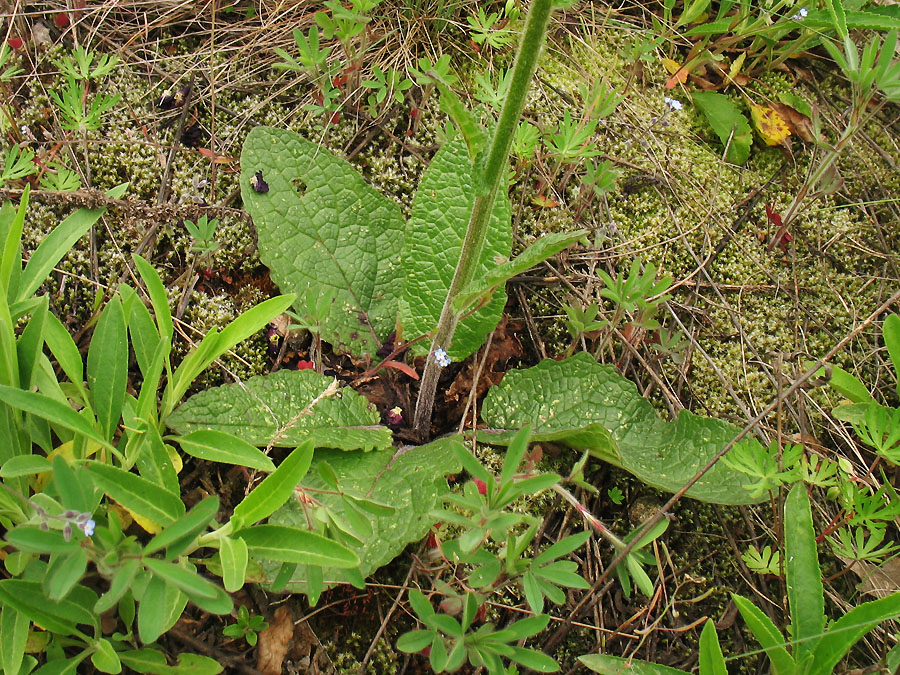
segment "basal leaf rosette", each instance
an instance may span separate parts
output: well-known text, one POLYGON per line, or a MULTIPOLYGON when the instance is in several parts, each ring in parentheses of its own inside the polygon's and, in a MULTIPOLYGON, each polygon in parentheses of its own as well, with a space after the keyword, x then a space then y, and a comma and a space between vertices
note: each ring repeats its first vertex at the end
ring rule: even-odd
MULTIPOLYGON (((526 424, 533 424, 535 439, 553 440, 590 453, 625 469, 647 484, 671 492, 678 491, 723 447, 739 432, 738 428, 719 420, 705 418, 683 410, 673 422, 662 421, 648 401, 639 395, 634 384, 618 374, 612 366, 598 364, 588 353, 581 353, 562 361, 547 359, 531 369, 509 371, 498 386, 490 391, 484 403, 482 417, 489 426, 504 433, 479 433, 480 440, 498 444, 508 444, 512 433, 526 424), (606 429, 608 435, 598 431, 598 425, 606 429)), ((743 486, 747 478, 718 463, 688 491, 687 495, 703 501, 725 504, 744 504, 756 502, 743 486)))
POLYGON ((194 395, 173 412, 166 421, 169 427, 182 435, 199 430, 214 430, 232 434, 255 446, 262 447, 274 442, 275 446, 294 447, 310 439, 315 447, 345 450, 377 450, 391 447, 392 435, 388 428, 381 426, 379 413, 365 398, 349 388, 335 389, 334 380, 310 370, 294 371, 283 370, 264 376, 253 377, 243 382, 218 386, 194 395))

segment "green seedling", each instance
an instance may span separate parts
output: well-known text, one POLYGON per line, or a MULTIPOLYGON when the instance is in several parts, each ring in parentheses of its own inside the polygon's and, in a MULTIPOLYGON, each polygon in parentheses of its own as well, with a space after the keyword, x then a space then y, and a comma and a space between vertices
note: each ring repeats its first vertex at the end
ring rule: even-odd
POLYGON ((224 636, 240 640, 243 639, 251 646, 256 646, 258 639, 258 633, 266 629, 269 626, 262 616, 258 615, 250 615, 249 611, 245 605, 239 605, 235 623, 225 626, 222 631, 224 636))

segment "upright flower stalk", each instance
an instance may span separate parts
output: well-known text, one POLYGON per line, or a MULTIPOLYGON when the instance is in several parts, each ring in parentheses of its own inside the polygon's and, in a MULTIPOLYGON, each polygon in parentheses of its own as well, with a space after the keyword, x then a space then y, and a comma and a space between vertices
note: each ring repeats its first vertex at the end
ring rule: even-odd
POLYGON ((508 158, 518 124, 525 105, 527 93, 539 59, 553 6, 553 0, 533 0, 529 10, 523 34, 516 57, 510 86, 483 165, 475 167, 476 193, 472 211, 460 253, 460 257, 437 324, 422 378, 414 416, 413 430, 421 437, 428 432, 441 365, 435 357, 435 353, 442 354, 449 348, 460 317, 453 307, 454 298, 473 278, 479 263, 495 200, 501 185, 506 186, 508 158))

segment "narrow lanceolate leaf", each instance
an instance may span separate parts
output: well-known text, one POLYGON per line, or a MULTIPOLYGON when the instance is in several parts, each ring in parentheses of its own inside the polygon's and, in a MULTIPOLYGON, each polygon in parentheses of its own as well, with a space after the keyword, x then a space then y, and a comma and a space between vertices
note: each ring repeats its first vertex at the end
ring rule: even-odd
POLYGON ((571 233, 558 233, 543 235, 521 253, 513 259, 490 268, 481 276, 473 281, 457 295, 454 301, 454 308, 458 311, 464 310, 477 301, 485 301, 508 280, 551 257, 584 237, 589 232, 586 230, 578 230, 571 233))
POLYGON ((148 557, 144 557, 143 562, 144 566, 155 575, 163 579, 168 583, 173 585, 192 596, 212 599, 218 595, 216 586, 198 574, 177 564, 148 557))
POLYGON ((105 211, 105 209, 90 209, 80 208, 62 221, 41 243, 31 256, 22 274, 16 300, 21 301, 31 297, 43 283, 56 265, 72 248, 75 243, 83 236, 105 211))
POLYGON ((48 600, 40 582, 17 579, 0 580, 0 606, 10 606, 26 616, 33 622, 48 630, 65 635, 78 635, 84 639, 88 638, 76 627, 81 624, 98 627, 100 622, 80 601, 85 595, 93 595, 92 605, 97 596, 81 586, 84 593, 78 594, 78 601, 71 598, 57 602, 48 600))
POLYGON ((359 565, 359 559, 353 551, 331 539, 303 529, 277 525, 260 525, 239 530, 235 536, 244 541, 253 557, 274 561, 340 568, 353 568, 359 565))
POLYGON ((229 433, 213 430, 198 430, 183 436, 170 438, 179 443, 183 451, 192 456, 211 461, 232 464, 267 472, 273 471, 275 466, 271 459, 255 447, 242 439, 229 433))
POLYGON ((591 671, 608 675, 688 675, 688 671, 678 669, 646 661, 602 654, 591 654, 578 657, 579 661, 591 671))
POLYGON ((252 445, 291 447, 309 440, 317 447, 350 450, 370 450, 388 448, 392 443, 391 431, 380 424, 380 415, 365 398, 349 388, 334 391, 334 380, 309 370, 297 371, 284 370, 265 376, 253 377, 242 383, 218 386, 194 395, 166 419, 168 426, 183 435, 180 443, 205 429, 230 434, 252 445))
POLYGON ((26 646, 29 631, 30 621, 28 617, 9 605, 4 605, 0 611, 0 665, 5 673, 19 673, 26 646))
POLYGON ((712 621, 708 618, 702 630, 700 640, 700 651, 699 658, 700 668, 704 673, 704 675, 728 675, 728 672, 716 631, 712 621))
POLYGON ((190 512, 180 518, 170 526, 152 538, 144 548, 144 554, 150 554, 167 547, 174 542, 201 534, 216 515, 219 505, 219 497, 211 496, 206 498, 192 508, 190 512))
POLYGON ((320 324, 321 336, 341 352, 375 354, 395 327, 400 285, 399 261, 405 227, 399 207, 371 187, 350 164, 295 133, 266 127, 255 127, 247 137, 241 153, 241 186, 243 203, 253 219, 257 231, 260 257, 281 290, 298 294, 297 310, 304 314, 306 293, 334 298, 320 324), (261 171, 269 189, 266 193, 253 190, 254 175, 261 171))
MULTIPOLYGON (((613 367, 599 364, 586 352, 563 361, 545 360, 533 368, 509 371, 500 385, 490 390, 483 407, 482 416, 488 426, 506 431, 496 435, 479 433, 479 440, 508 445, 514 432, 527 424, 532 424, 532 440, 543 440, 546 434, 554 434, 558 441, 580 450, 587 450, 602 459, 621 466, 649 485, 672 492, 678 490, 739 432, 737 428, 718 420, 704 418, 683 410, 675 421, 668 422, 661 420, 650 403, 639 395, 634 384, 619 375, 613 367), (585 433, 593 427, 594 433, 585 433)), ((738 504, 755 502, 743 487, 744 478, 719 463, 687 492, 688 496, 711 502, 738 504)))
POLYGON ((770 618, 745 597, 735 594, 731 594, 734 602, 751 631, 765 651, 770 660, 772 675, 793 675, 795 671, 795 662, 785 647, 785 639, 770 618))
POLYGON ((307 473, 313 454, 313 444, 307 442, 292 451, 284 461, 235 507, 232 518, 235 529, 257 522, 269 516, 285 503, 293 494, 296 487, 307 473))
MULTIPOLYGON (((464 142, 455 139, 443 147, 434 157, 424 175, 415 196, 407 230, 403 253, 401 323, 405 340, 410 340, 431 332, 435 327, 452 280, 470 217, 475 196, 472 167, 464 142)), ((505 291, 499 290, 486 306, 460 322, 448 353, 455 360, 461 360, 474 352, 497 325, 506 302, 505 291)), ((507 260, 511 251, 511 213, 509 200, 504 190, 496 199, 477 273, 483 275, 498 265, 498 260, 507 260)), ((416 353, 426 353, 430 344, 427 339, 412 347, 416 353)))
POLYGON ((133 473, 125 471, 117 467, 96 462, 89 462, 87 467, 97 485, 110 497, 127 509, 151 522, 167 528, 185 513, 185 508, 179 496, 133 473))
POLYGON ((810 505, 804 483, 796 483, 785 501, 784 514, 785 558, 785 570, 794 646, 795 661, 799 661, 816 650, 817 645, 821 640, 825 628, 824 593, 810 505))
POLYGON ((16 387, 11 387, 0 384, 0 400, 11 407, 19 409, 80 434, 106 447, 110 447, 108 441, 102 436, 97 433, 86 419, 68 405, 36 392, 23 391, 16 387))
POLYGON ((128 354, 127 328, 122 304, 119 296, 112 296, 101 314, 94 331, 88 353, 87 364, 87 376, 89 389, 98 423, 106 439, 111 440, 120 419, 127 384, 128 354))
POLYGON ((837 665, 853 646, 869 632, 888 620, 896 619, 900 614, 900 592, 895 592, 889 596, 858 605, 838 620, 830 624, 827 638, 820 641, 815 652, 813 665, 809 672, 826 673, 834 672, 837 665))

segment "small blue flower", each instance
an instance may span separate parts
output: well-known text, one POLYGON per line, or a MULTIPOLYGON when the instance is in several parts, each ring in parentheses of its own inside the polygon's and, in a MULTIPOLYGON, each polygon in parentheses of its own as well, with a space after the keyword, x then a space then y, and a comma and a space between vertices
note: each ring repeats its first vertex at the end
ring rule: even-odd
POLYGON ((85 535, 88 537, 92 536, 94 533, 96 524, 93 519, 88 519, 81 527, 85 535))
POLYGON ((807 17, 809 12, 806 8, 801 8, 798 13, 790 17, 792 21, 801 21, 807 17))
POLYGON ((451 361, 450 357, 444 349, 438 348, 433 352, 436 363, 442 368, 450 365, 451 361))
POLYGON ((664 101, 669 107, 673 111, 680 111, 683 107, 682 102, 676 99, 669 97, 665 97, 664 101))

